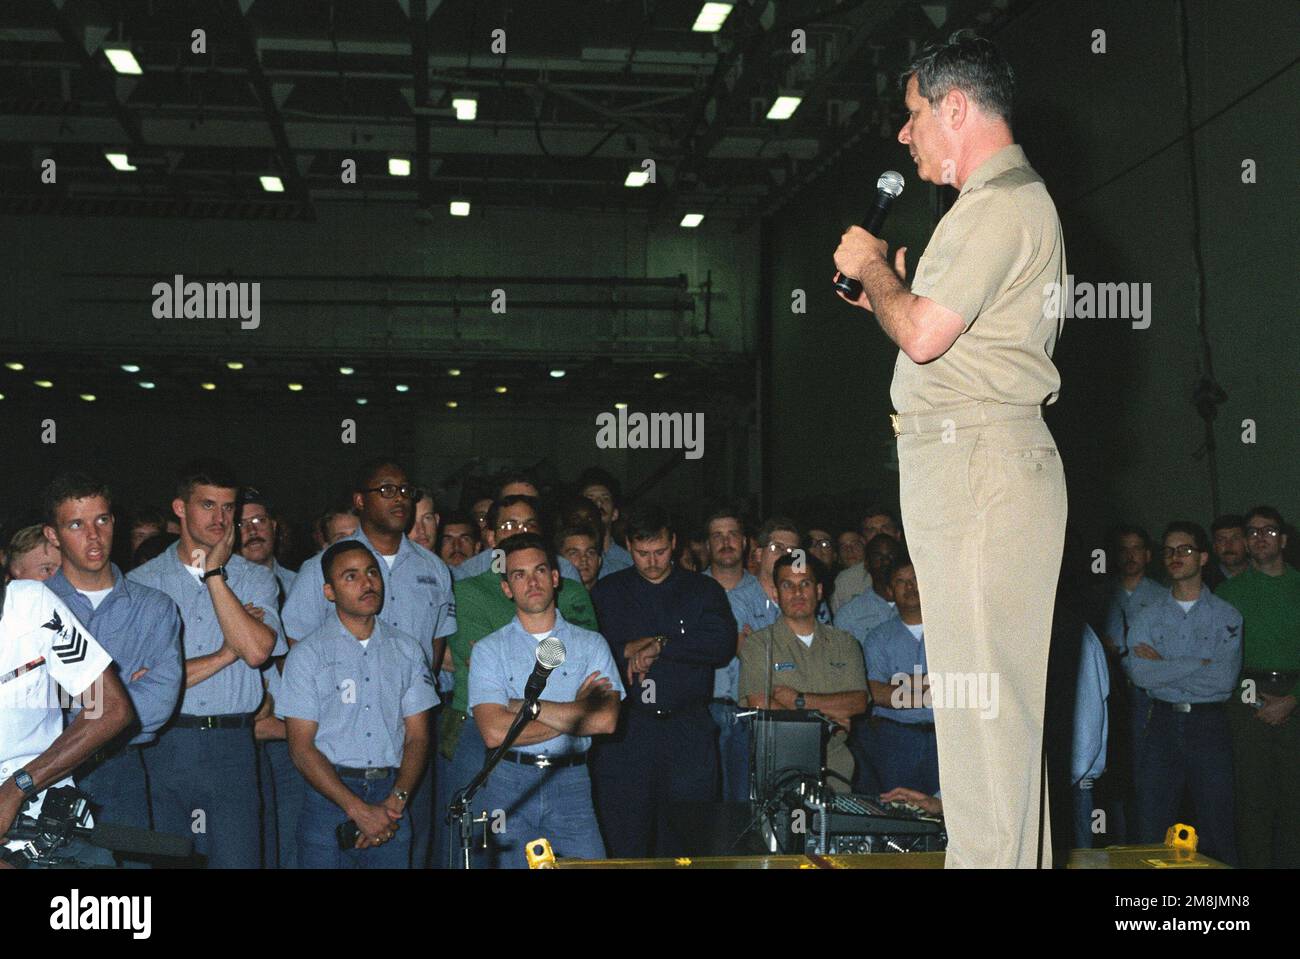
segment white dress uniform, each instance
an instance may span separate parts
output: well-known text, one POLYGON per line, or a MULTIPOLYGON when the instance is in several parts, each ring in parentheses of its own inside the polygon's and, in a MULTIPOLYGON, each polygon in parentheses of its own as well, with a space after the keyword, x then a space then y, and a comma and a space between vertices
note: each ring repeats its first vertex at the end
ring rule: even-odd
MULTIPOLYGON (((64 603, 40 581, 18 579, 7 586, 0 615, 0 784, 6 781, 49 748, 64 730, 62 709, 55 684, 73 697, 86 691, 112 662, 110 655, 93 639, 64 603)), ((44 796, 43 790, 21 811, 27 816, 39 812, 44 796)), ((6 844, 11 850, 22 847, 21 841, 6 844)), ((69 776, 55 785, 73 785, 69 776)))

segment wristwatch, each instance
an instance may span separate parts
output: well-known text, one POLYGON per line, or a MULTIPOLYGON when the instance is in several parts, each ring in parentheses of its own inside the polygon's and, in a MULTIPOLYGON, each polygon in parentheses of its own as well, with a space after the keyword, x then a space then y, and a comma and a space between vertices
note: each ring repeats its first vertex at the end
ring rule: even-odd
POLYGON ((795 709, 802 710, 806 708, 806 703, 804 695, 801 693, 795 697, 795 709))
POLYGON ((205 582, 210 578, 217 575, 221 576, 223 580, 228 580, 225 566, 223 565, 212 570, 204 572, 201 576, 200 579, 205 582))
POLYGON ((666 644, 667 637, 663 635, 660 635, 653 637, 657 644, 660 652, 661 652, 666 644))
POLYGON ((29 800, 35 797, 40 791, 36 786, 33 779, 26 769, 22 768, 15 772, 12 778, 16 787, 23 793, 25 799, 29 800))
POLYGON ((394 788, 393 793, 404 805, 408 803, 409 792, 394 788))

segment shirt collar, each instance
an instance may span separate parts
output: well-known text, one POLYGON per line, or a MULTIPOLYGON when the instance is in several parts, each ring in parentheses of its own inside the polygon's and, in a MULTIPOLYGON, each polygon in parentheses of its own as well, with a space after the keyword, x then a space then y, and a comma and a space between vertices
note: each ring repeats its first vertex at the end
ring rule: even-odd
MULTIPOLYGON (((337 606, 331 610, 331 620, 334 627, 335 638, 344 640, 353 646, 359 646, 360 641, 347 628, 342 622, 338 615, 337 606)), ((374 620, 374 627, 366 642, 382 639, 386 634, 386 627, 383 621, 377 615, 374 620)))
MULTIPOLYGON (((555 612, 556 618, 554 627, 548 635, 563 639, 569 633, 569 625, 561 613, 557 604, 555 612)), ((524 627, 517 612, 511 623, 518 635, 525 636, 530 640, 535 641, 533 634, 524 627)))
MULTIPOLYGON (((777 628, 783 631, 788 638, 793 641, 797 641, 804 645, 787 620, 784 614, 780 614, 777 619, 777 628)), ((825 632, 825 625, 818 621, 814 621, 813 640, 813 644, 816 645, 819 638, 824 638, 825 632)))
POLYGON ((393 565, 389 567, 383 555, 369 539, 359 524, 356 533, 351 537, 363 543, 380 562, 384 564, 384 568, 391 571, 401 560, 413 548, 405 535, 400 537, 398 550, 394 557, 393 565))
MULTIPOLYGON (((129 582, 116 565, 110 562, 110 567, 113 577, 113 585, 110 592, 101 604, 115 600, 119 594, 130 598, 132 594, 129 582)), ((58 569, 47 584, 60 598, 64 598, 74 593, 82 593, 65 576, 62 569, 58 569)))
POLYGON ((1002 173, 1019 166, 1029 166, 1021 145, 1013 143, 1002 148, 987 158, 972 172, 961 189, 959 196, 963 196, 968 192, 977 188, 1002 173))

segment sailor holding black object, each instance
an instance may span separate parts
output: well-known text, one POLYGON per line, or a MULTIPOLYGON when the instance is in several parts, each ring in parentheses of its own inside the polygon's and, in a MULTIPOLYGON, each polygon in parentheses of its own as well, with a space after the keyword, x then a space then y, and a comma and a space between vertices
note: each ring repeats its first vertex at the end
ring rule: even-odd
POLYGON ((399 631, 377 616, 385 601, 385 588, 378 560, 360 540, 344 539, 321 554, 322 592, 336 610, 319 629, 296 644, 286 659, 277 711, 286 721, 290 756, 309 784, 298 821, 298 865, 302 868, 409 868, 412 828, 401 825, 411 795, 426 764, 429 741, 428 711, 439 702, 421 642, 399 631))
POLYGON ((1063 325, 1066 266, 1061 226, 1049 193, 1013 138, 1010 121, 1014 82, 1010 66, 987 40, 956 34, 947 43, 924 49, 905 74, 907 119, 897 139, 909 148, 921 180, 957 187, 960 195, 936 228, 908 289, 903 247, 889 264, 886 243, 858 227, 848 229, 834 255, 836 269, 865 287, 852 304, 874 313, 886 334, 900 347, 891 392, 899 457, 901 509, 920 590, 926 597, 927 660, 932 673, 997 677, 1004 696, 1016 697, 988 719, 972 708, 936 708, 935 720, 949 838, 946 867, 1045 867, 1051 864, 1042 757, 1047 659, 1067 508, 1064 468, 1040 407, 1056 401, 1061 379, 1050 358, 1063 325), (1025 531, 1014 551, 1004 548, 1010 530, 1025 531))
POLYGON ((520 533, 503 540, 505 570, 501 575, 501 589, 518 611, 510 623, 476 643, 470 665, 468 705, 488 750, 499 748, 524 701, 540 643, 552 636, 564 645, 564 661, 547 675, 536 717, 527 723, 488 780, 475 805, 503 815, 490 831, 498 867, 526 868, 525 844, 539 838, 548 838, 558 856, 597 860, 606 856, 593 805, 586 759, 592 736, 613 733, 618 721, 619 703, 626 693, 607 643, 600 634, 567 622, 555 606, 560 577, 556 561, 546 542, 538 534, 520 533))
MULTIPOLYGON (((40 581, 11 581, 0 597, 0 836, 7 832, 21 813, 30 817, 39 813, 47 787, 72 784, 71 774, 78 766, 127 727, 135 716, 129 697, 113 669, 111 657, 84 629, 66 605, 40 581), (65 729, 56 684, 73 697, 94 689, 96 702, 88 704, 65 729)), ((66 848, 65 856, 86 865, 113 865, 113 855, 74 838, 66 848)), ((23 843, 9 842, 0 851, 18 849, 23 843)))

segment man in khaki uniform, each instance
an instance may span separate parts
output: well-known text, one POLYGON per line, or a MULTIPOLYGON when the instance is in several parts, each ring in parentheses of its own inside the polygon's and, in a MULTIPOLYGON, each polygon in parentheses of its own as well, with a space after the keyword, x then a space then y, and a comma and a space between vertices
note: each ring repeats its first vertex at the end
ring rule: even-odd
POLYGON ((842 792, 850 790, 855 764, 848 746, 848 732, 852 717, 866 712, 868 705, 867 683, 862 648, 851 634, 817 621, 816 614, 823 593, 814 568, 816 559, 800 560, 798 554, 782 556, 774 565, 774 576, 781 615, 772 625, 752 634, 740 649, 739 698, 751 708, 818 710, 839 724, 827 744, 826 767, 840 779, 832 777, 828 783, 833 790, 842 792), (771 697, 768 701, 768 672, 771 663, 771 697))
POLYGON ((855 304, 872 312, 900 350, 891 391, 899 455, 901 507, 921 592, 926 596, 927 651, 932 690, 946 674, 958 692, 976 680, 997 693, 994 710, 959 700, 934 704, 939 766, 949 839, 947 867, 1045 867, 1051 865, 1042 753, 1045 688, 1054 595, 1064 538, 1067 504, 1063 467, 1040 408, 1055 401, 1061 380, 1050 358, 1063 324, 1066 265, 1060 225, 1052 200, 1012 136, 1009 121, 1013 84, 1011 69, 987 40, 955 34, 948 43, 925 50, 905 74, 908 118, 897 139, 909 147, 923 181, 955 185, 961 194, 937 226, 909 289, 905 285, 904 247, 889 267, 886 244, 856 226, 847 231, 835 253, 836 267, 865 287, 855 304))

